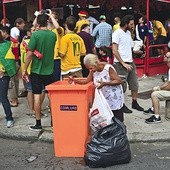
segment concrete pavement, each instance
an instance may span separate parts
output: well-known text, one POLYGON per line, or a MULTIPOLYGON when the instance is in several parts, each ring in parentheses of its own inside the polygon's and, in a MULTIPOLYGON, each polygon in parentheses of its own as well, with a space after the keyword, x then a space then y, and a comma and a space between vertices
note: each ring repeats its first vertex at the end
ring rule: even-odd
MULTIPOLYGON (((39 140, 47 142, 53 142, 53 134, 52 129, 50 126, 50 113, 48 113, 48 109, 46 107, 48 104, 48 99, 46 96, 43 106, 42 112, 48 114, 48 117, 42 119, 43 130, 40 132, 36 132, 29 130, 29 126, 35 124, 35 118, 32 117, 30 111, 28 107, 27 100, 26 98, 19 98, 19 106, 12 108, 15 123, 14 127, 10 128, 6 128, 6 122, 4 116, 4 112, 2 106, 0 106, 0 137, 17 139, 28 140, 39 140)), ((164 116, 165 110, 164 105, 165 107, 165 102, 161 102, 161 115, 162 123, 154 124, 146 124, 144 120, 150 116, 145 115, 141 112, 134 110, 132 114, 125 114, 125 123, 127 127, 127 134, 130 142, 143 142, 162 141, 166 141, 170 140, 170 121, 165 120, 164 116)), ((157 76, 142 78, 139 79, 139 85, 140 85, 138 102, 144 109, 148 109, 151 105, 151 101, 149 97, 150 91, 154 86, 162 84, 161 75, 157 75, 157 76)), ((126 105, 131 109, 131 101, 130 92, 131 91, 127 90, 125 100, 126 105)))

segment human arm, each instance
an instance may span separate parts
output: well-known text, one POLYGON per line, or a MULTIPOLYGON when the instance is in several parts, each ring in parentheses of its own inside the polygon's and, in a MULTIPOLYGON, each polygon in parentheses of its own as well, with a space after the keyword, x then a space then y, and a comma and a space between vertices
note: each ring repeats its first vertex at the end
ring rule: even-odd
POLYGON ((64 35, 61 39, 59 48, 59 52, 58 53, 59 57, 64 58, 68 49, 66 48, 68 48, 67 45, 67 40, 66 42, 64 35))
POLYGON ((145 46, 147 42, 147 38, 149 34, 149 30, 147 25, 145 25, 145 31, 144 42, 143 42, 145 46))
POLYGON ((122 67, 125 67, 128 71, 129 69, 129 71, 133 69, 134 68, 130 65, 124 62, 121 57, 118 51, 118 44, 114 43, 112 45, 112 51, 117 60, 124 66, 122 67))
POLYGON ((36 16, 33 22, 33 25, 36 29, 37 25, 37 16, 36 16))
POLYGON ((63 54, 59 52, 58 55, 59 53, 59 57, 64 58, 65 54, 63 54))
POLYGON ((62 32, 62 30, 58 22, 58 19, 55 18, 54 15, 50 9, 47 10, 50 12, 45 14, 48 15, 52 22, 55 28, 60 35, 62 32))
POLYGON ((96 51, 96 49, 95 46, 92 50, 93 54, 94 54, 98 53, 96 51))
POLYGON ((29 81, 28 77, 28 73, 27 70, 29 65, 32 60, 33 52, 29 50, 28 49, 26 56, 26 58, 23 72, 22 73, 22 77, 27 83, 29 81))
POLYGON ((94 72, 90 71, 88 77, 84 79, 75 78, 70 76, 69 79, 69 80, 70 85, 73 81, 75 84, 86 84, 92 81, 93 79, 93 73, 94 72))
POLYGON ((99 23, 100 22, 93 17, 89 17, 88 21, 89 19, 89 23, 91 21, 93 24, 98 25, 99 23))
POLYGON ((122 80, 118 75, 114 69, 110 67, 109 70, 110 82, 105 82, 101 81, 99 82, 100 84, 98 87, 98 89, 102 88, 104 86, 115 86, 121 84, 122 84, 122 80))
POLYGON ((168 81, 166 82, 160 86, 160 90, 170 90, 170 82, 168 81))

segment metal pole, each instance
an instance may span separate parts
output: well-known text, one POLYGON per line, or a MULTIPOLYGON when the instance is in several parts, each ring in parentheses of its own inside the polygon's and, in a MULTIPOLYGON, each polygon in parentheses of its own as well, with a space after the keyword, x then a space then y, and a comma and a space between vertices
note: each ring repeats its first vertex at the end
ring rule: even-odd
POLYGON ((39 0, 39 10, 42 10, 42 0, 39 0))
POLYGON ((7 25, 6 24, 6 7, 4 2, 2 1, 3 10, 3 14, 4 24, 3 26, 7 25))
MULTIPOLYGON (((148 75, 149 71, 149 50, 150 52, 149 43, 149 36, 147 37, 146 50, 145 65, 145 74, 148 75)), ((150 0, 146 0, 146 12, 147 24, 149 28, 149 21, 150 17, 149 19, 150 12, 149 3, 150 5, 150 0)))

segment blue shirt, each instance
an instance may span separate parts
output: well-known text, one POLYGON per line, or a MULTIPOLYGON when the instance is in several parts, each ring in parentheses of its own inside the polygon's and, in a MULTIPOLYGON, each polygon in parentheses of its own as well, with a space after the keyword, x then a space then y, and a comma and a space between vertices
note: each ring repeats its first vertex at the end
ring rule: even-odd
POLYGON ((111 45, 112 39, 112 26, 109 24, 105 22, 102 22, 96 26, 93 31, 91 35, 94 37, 96 37, 95 47, 96 46, 97 48, 101 48, 99 47, 104 46, 109 47, 111 45))

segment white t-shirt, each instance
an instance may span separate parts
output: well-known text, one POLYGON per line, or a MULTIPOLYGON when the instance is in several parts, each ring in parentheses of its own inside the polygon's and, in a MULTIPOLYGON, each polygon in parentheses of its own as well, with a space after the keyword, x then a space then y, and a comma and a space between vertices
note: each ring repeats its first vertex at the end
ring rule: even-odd
POLYGON ((18 38, 19 35, 20 37, 20 31, 17 27, 13 27, 10 32, 10 36, 16 39, 18 38))
MULTIPOLYGON (((118 51, 121 57, 124 62, 131 62, 133 61, 132 54, 133 41, 132 40, 130 31, 126 31, 126 32, 124 31, 120 28, 117 29, 117 30, 113 32, 112 37, 112 43, 114 43, 118 44, 118 51)), ((114 62, 119 62, 116 58, 115 56, 114 58, 114 62)))

